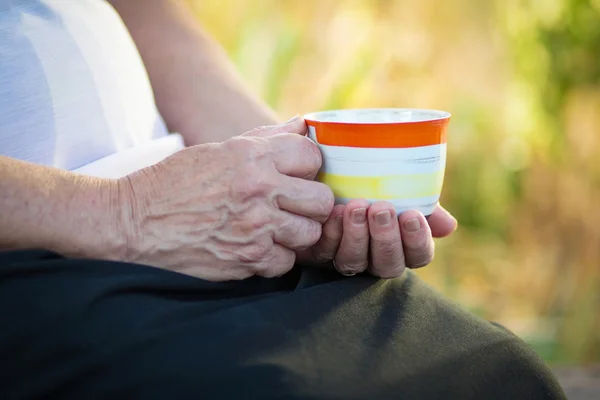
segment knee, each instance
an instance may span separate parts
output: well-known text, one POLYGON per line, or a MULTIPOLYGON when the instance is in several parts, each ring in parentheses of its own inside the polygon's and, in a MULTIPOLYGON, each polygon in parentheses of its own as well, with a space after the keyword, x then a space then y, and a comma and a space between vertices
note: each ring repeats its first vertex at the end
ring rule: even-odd
POLYGON ((459 398, 512 399, 566 399, 562 390, 552 371, 536 353, 524 342, 512 334, 500 328, 491 326, 492 331, 497 329, 502 331, 489 332, 488 340, 486 344, 479 348, 472 348, 468 362, 465 358, 451 368, 454 374, 469 378, 460 378, 455 381, 461 382, 461 387, 456 389, 459 398), (489 341, 489 336, 495 336, 495 340, 489 341))
POLYGON ((552 371, 538 355, 524 342, 511 334, 507 333, 508 339, 492 354, 496 356, 498 361, 498 366, 495 371, 500 376, 499 382, 503 381, 509 383, 507 387, 509 398, 546 399, 564 399, 566 398, 561 388, 552 371))

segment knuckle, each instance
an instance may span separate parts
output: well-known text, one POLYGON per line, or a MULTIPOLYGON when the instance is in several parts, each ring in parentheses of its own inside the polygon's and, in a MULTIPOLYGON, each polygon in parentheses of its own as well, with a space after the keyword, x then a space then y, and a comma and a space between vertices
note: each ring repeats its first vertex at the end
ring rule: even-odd
POLYGON ((368 244, 368 235, 361 232, 355 232, 353 233, 348 235, 348 240, 350 247, 357 248, 361 248, 368 244))
POLYGON ((226 151, 236 154, 243 154, 246 161, 250 162, 265 157, 273 155, 267 139, 261 137, 243 136, 236 136, 224 142, 226 151))
POLYGON ((236 224, 240 233, 248 237, 259 235, 264 235, 272 229, 271 223, 268 216, 269 214, 264 206, 259 205, 248 202, 248 207, 243 209, 241 213, 243 216, 236 224))
POLYGON ((250 141, 246 137, 238 136, 229 139, 222 143, 225 151, 231 153, 236 153, 243 150, 247 148, 247 145, 250 141))
POLYGON ((305 249, 313 245, 319 241, 322 233, 322 227, 318 222, 308 219, 298 220, 298 217, 285 219, 281 224, 280 228, 285 236, 289 237, 295 245, 294 248, 299 249, 305 249))
POLYGON ((243 201, 245 201, 253 197, 271 197, 276 189, 276 186, 267 174, 260 172, 253 173, 253 168, 246 168, 237 174, 230 188, 230 195, 234 198, 243 201))
POLYGON ((310 220, 307 230, 305 234, 306 238, 306 247, 312 246, 318 242, 322 235, 322 225, 315 221, 310 220))
POLYGON ((400 238, 390 237, 379 238, 373 245, 373 251, 372 255, 373 259, 373 274, 381 278, 388 279, 399 277, 403 272, 406 267, 406 259, 409 254, 405 254, 400 238))
POLYGON ((268 175, 262 174, 255 174, 252 178, 248 178, 248 184, 254 189, 254 193, 264 195, 268 197, 272 195, 276 191, 276 186, 273 180, 268 175))
POLYGON ((325 184, 318 182, 310 182, 307 188, 311 194, 309 199, 310 205, 310 216, 321 223, 325 223, 331 215, 335 204, 335 198, 331 189, 325 184))
POLYGON ((240 257, 243 262, 248 263, 255 265, 260 265, 262 261, 268 258, 273 246, 272 242, 265 240, 261 240, 244 247, 240 252, 240 257))
POLYGON ((399 252, 401 254, 400 244, 397 242, 390 239, 382 240, 376 242, 373 246, 374 250, 379 258, 382 258, 388 260, 396 258, 400 258, 398 256, 399 252))
POLYGON ((372 235, 372 246, 381 252, 392 253, 397 252, 402 250, 403 243, 397 230, 393 231, 389 231, 381 233, 376 233, 372 235))
POLYGON ((268 141, 264 138, 253 138, 249 141, 247 158, 247 162, 254 163, 262 159, 271 158, 273 154, 271 148, 268 141))
POLYGON ((229 189, 230 197, 236 200, 242 201, 242 202, 254 196, 256 192, 254 185, 247 179, 243 179, 243 177, 237 176, 234 180, 229 189))
POLYGON ((238 164, 234 167, 235 173, 229 189, 229 194, 232 198, 243 201, 249 198, 264 194, 269 195, 275 187, 268 170, 260 160, 271 157, 271 151, 267 143, 263 138, 247 137, 236 137, 225 142, 225 151, 239 155, 235 159, 238 164))
POLYGON ((329 217, 335 205, 335 198, 333 192, 330 187, 322 183, 319 183, 320 200, 319 204, 321 208, 319 211, 322 216, 329 217))
POLYGON ((295 263, 296 257, 294 252, 286 249, 280 249, 281 251, 274 252, 273 256, 265 263, 265 267, 258 271, 257 274, 264 277, 271 278, 281 276, 290 271, 293 267, 295 263))

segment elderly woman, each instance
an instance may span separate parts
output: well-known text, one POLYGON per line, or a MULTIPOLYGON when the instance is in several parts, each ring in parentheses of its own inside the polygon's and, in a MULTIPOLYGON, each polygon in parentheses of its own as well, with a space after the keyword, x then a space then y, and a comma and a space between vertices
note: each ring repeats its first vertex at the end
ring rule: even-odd
POLYGON ((1 398, 194 398, 395 399, 399 398, 558 399, 564 395, 546 366, 523 342, 504 329, 472 316, 432 291, 405 268, 424 266, 433 258, 433 237, 448 236, 455 228, 455 219, 440 206, 428 220, 415 210, 396 218, 391 204, 356 200, 334 207, 330 188, 313 180, 322 162, 317 148, 303 136, 307 127, 300 117, 278 125, 273 113, 244 89, 219 48, 205 36, 181 4, 174 0, 77 0, 10 1, 0 7, 0 247, 0 377, 1 398))

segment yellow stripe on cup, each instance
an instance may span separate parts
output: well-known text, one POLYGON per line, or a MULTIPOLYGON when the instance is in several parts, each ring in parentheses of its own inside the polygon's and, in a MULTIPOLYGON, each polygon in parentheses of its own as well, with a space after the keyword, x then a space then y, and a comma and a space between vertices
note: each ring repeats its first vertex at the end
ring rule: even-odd
POLYGON ((443 186, 444 170, 432 173, 378 176, 378 177, 340 175, 327 173, 320 173, 317 179, 321 182, 327 184, 332 190, 335 196, 339 198, 364 198, 385 200, 418 198, 439 195, 443 186))

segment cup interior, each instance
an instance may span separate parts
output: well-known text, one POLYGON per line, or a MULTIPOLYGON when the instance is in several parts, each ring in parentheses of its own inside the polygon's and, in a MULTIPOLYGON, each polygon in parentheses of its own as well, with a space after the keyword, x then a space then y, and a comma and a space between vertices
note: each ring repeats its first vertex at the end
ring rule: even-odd
POLYGON ((388 124, 405 123, 426 122, 446 119, 450 117, 450 113, 443 111, 423 109, 395 108, 373 108, 369 109, 355 109, 337 110, 316 112, 305 115, 305 119, 317 122, 330 123, 357 124, 388 124))

